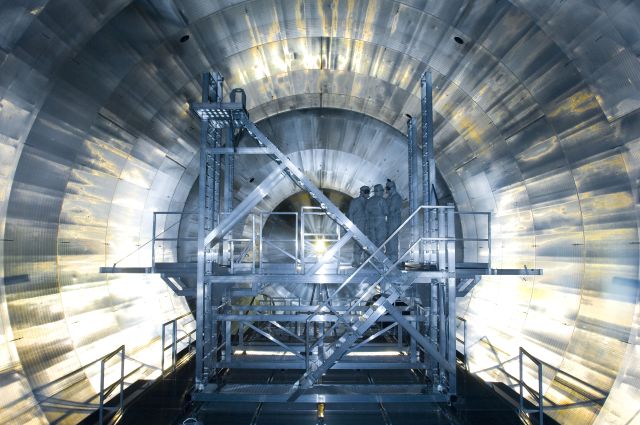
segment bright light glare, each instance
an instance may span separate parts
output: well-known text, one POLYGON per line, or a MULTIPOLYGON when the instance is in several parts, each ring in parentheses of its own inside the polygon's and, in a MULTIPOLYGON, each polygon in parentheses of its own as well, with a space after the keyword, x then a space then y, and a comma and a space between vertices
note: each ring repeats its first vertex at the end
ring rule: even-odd
POLYGON ((398 351, 363 351, 359 352, 351 352, 346 355, 348 356, 396 356, 403 355, 403 353, 398 351))
POLYGON ((327 250, 326 241, 322 239, 321 239, 314 241, 313 246, 314 251, 317 255, 321 255, 325 253, 327 250))
POLYGON ((293 353, 284 351, 274 351, 268 350, 264 351, 252 350, 239 350, 239 349, 234 351, 233 355, 244 355, 267 356, 271 356, 275 355, 284 356, 293 356, 293 353))

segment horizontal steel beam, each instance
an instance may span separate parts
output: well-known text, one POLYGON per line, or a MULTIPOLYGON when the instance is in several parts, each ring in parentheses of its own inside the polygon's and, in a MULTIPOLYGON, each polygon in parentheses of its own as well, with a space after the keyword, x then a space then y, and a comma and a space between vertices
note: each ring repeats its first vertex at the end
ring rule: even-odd
POLYGON ((448 396, 444 394, 427 392, 430 386, 422 385, 378 385, 374 384, 364 385, 329 385, 321 384, 305 390, 299 390, 293 399, 290 384, 227 384, 220 387, 214 384, 208 384, 203 391, 193 393, 193 400, 203 402, 219 401, 234 402, 286 402, 309 403, 373 403, 448 402, 448 396))
POLYGON ((212 154, 225 154, 248 155, 263 155, 269 152, 263 147, 240 147, 236 148, 228 147, 222 147, 220 148, 213 148, 208 151, 212 154))
POLYGON ((99 270, 100 273, 115 274, 121 273, 124 274, 149 274, 153 273, 152 268, 150 267, 100 267, 99 270))
MULTIPOLYGON (((337 322, 341 320, 336 315, 328 314, 318 314, 310 317, 308 314, 254 314, 250 315, 240 314, 219 314, 215 316, 217 321, 239 321, 251 323, 254 322, 268 322, 272 321, 285 322, 299 322, 303 323, 307 321, 312 322, 337 322)), ((340 315, 345 320, 351 320, 354 324, 363 314, 352 314, 350 315, 340 315)), ((395 321, 391 316, 381 316, 374 322, 391 322, 395 321)), ((416 316, 405 315, 404 318, 407 322, 415 322, 416 316)), ((425 319, 420 317, 417 321, 425 321, 425 319)))
MULTIPOLYGON (((290 356, 286 359, 282 361, 282 356, 275 358, 271 358, 268 356, 256 356, 263 358, 258 360, 245 360, 235 359, 231 361, 224 361, 219 363, 219 367, 233 369, 270 369, 305 370, 305 362, 296 360, 294 356, 290 356)), ((385 362, 376 361, 372 356, 366 356, 366 360, 341 361, 335 364, 332 368, 334 370, 356 370, 360 369, 379 370, 387 369, 392 370, 419 369, 426 369, 429 365, 425 363, 412 363, 407 361, 385 362)))
MULTIPOLYGON (((348 279, 350 275, 342 274, 319 274, 311 275, 285 274, 265 274, 263 275, 255 274, 215 275, 210 277, 213 283, 250 283, 255 282, 267 284, 276 283, 316 284, 342 284, 348 279)), ((415 283, 428 283, 433 279, 444 279, 450 277, 448 272, 432 271, 434 272, 408 272, 415 283)), ((362 281, 369 277, 371 284, 379 279, 380 274, 372 271, 369 275, 359 271, 358 276, 362 281)))

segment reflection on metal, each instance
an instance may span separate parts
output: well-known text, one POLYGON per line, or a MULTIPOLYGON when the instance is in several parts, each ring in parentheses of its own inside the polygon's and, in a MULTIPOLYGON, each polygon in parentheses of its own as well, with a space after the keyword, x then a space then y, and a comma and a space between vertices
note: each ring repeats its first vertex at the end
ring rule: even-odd
POLYGON ((195 327, 190 330, 186 330, 185 326, 192 323, 195 325, 193 317, 190 312, 166 322, 162 325, 161 338, 161 356, 160 371, 163 376, 165 372, 165 357, 167 349, 171 349, 170 357, 172 370, 175 370, 179 348, 179 344, 186 339, 188 340, 186 348, 190 349, 192 345, 192 340, 196 331, 195 327), (166 332, 168 326, 171 326, 171 343, 168 347, 166 344, 166 332), (178 320, 186 318, 186 321, 181 322, 181 330, 179 327, 178 320))
MULTIPOLYGON (((458 310, 469 322, 469 358, 471 370, 486 368, 517 354, 520 343, 537 357, 610 391, 606 404, 551 413, 561 423, 627 423, 638 419, 640 400, 638 285, 638 194, 640 142, 636 22, 640 21, 640 10, 634 1, 385 1, 332 2, 330 8, 306 2, 298 9, 288 0, 159 2, 71 0, 27 7, 21 2, 4 2, 0 10, 0 277, 29 276, 19 284, 0 284, 0 369, 7 371, 0 392, 0 422, 46 423, 60 418, 38 406, 38 389, 123 343, 158 340, 157 324, 186 311, 186 304, 152 276, 99 276, 94 272, 150 239, 152 211, 181 211, 198 173, 197 131, 186 105, 199 94, 193 76, 213 67, 228 70, 226 84, 246 88, 252 119, 263 123, 306 170, 334 189, 354 194, 343 164, 357 164, 372 179, 389 177, 406 157, 384 126, 404 131, 406 113, 420 117, 419 88, 415 83, 424 68, 432 68, 434 88, 434 148, 439 167, 460 211, 493 211, 493 262, 497 268, 544 267, 545 277, 485 278, 459 302, 458 310), (381 154, 387 162, 373 160, 361 147, 381 154)), ((249 179, 262 171, 236 161, 237 197, 251 190, 249 179)), ((545 397, 560 404, 569 394, 551 372, 544 379, 545 397)), ((470 219, 457 230, 466 237, 486 238, 470 219)), ((95 395, 97 384, 81 377, 77 397, 95 395)), ((149 253, 144 250, 121 266, 148 265, 149 253)), ((281 189, 265 205, 283 200, 281 189)), ((490 381, 505 377, 485 374, 490 381)), ((79 415, 61 421, 76 422, 79 415)))
POLYGON ((532 414, 538 414, 535 418, 535 423, 543 425, 545 412, 569 409, 596 404, 602 406, 606 399, 608 393, 588 383, 542 361, 533 356, 520 346, 518 360, 519 358, 519 375, 518 386, 519 392, 518 411, 523 420, 531 420, 532 414), (545 399, 543 391, 543 379, 544 373, 543 368, 550 368, 557 373, 564 384, 566 386, 574 391, 573 396, 579 400, 562 404, 553 403, 545 405, 545 399), (537 386, 533 387, 526 383, 524 372, 524 365, 527 360, 531 362, 535 367, 537 374, 537 386), (532 408, 528 406, 530 404, 529 400, 533 401, 537 406, 532 408))
POLYGON ((99 409, 98 407, 99 416, 98 425, 103 425, 104 421, 104 410, 112 410, 114 416, 122 413, 124 406, 125 354, 125 346, 123 345, 111 353, 103 357, 100 361, 100 380, 99 403, 99 409), (116 381, 105 387, 105 366, 108 361, 118 355, 119 355, 120 376, 116 381), (106 400, 116 387, 119 387, 119 402, 117 407, 111 408, 106 407, 105 404, 106 400))

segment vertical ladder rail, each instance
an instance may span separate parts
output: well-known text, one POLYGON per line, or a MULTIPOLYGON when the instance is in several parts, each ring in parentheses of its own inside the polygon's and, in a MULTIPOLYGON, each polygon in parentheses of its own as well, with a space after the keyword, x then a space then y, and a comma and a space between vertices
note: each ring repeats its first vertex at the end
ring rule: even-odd
MULTIPOLYGON (((209 119, 203 119, 201 123, 200 144, 198 225, 198 232, 196 304, 196 328, 198 333, 196 339, 196 387, 200 389, 206 384, 214 360, 209 354, 214 344, 214 336, 216 332, 216 322, 205 319, 212 317, 212 295, 213 289, 211 281, 206 279, 207 271, 207 251, 203 242, 206 233, 215 227, 219 211, 219 202, 220 160, 219 155, 212 154, 212 149, 218 147, 220 140, 220 130, 209 119)), ((220 101, 222 97, 222 77, 219 73, 214 76, 210 73, 204 73, 201 84, 202 102, 208 102, 214 100, 220 101)))
MULTIPOLYGON (((432 187, 435 183, 435 162, 433 144, 432 76, 430 71, 425 71, 421 77, 421 103, 422 125, 422 183, 423 205, 434 205, 434 200, 432 187)), ((423 237, 427 238, 435 236, 433 226, 435 221, 431 214, 428 210, 424 218, 423 237)), ((422 258, 423 261, 434 262, 435 259, 431 257, 433 244, 432 242, 427 242, 427 248, 430 258, 422 258)))
MULTIPOLYGON (((447 350, 447 359, 453 371, 449 370, 449 377, 448 381, 449 387, 449 394, 457 394, 456 364, 456 277, 449 277, 447 280, 447 303, 448 307, 447 314, 448 323, 447 330, 448 345, 447 350)), ((453 208, 449 208, 446 213, 447 235, 447 262, 448 270, 451 276, 455 276, 456 268, 456 258, 455 221, 454 223, 455 212, 453 208)), ((465 364, 467 360, 466 357, 466 348, 465 351, 465 364)), ((466 335, 465 337, 465 345, 466 343, 466 335)))
MULTIPOLYGON (((418 198, 419 194, 418 175, 418 153, 416 135, 416 119, 412 117, 409 117, 407 123, 408 161, 408 165, 409 183, 408 188, 409 208, 412 212, 417 210, 419 202, 418 198)), ((418 240, 418 227, 417 218, 411 221, 411 235, 410 244, 418 240)))

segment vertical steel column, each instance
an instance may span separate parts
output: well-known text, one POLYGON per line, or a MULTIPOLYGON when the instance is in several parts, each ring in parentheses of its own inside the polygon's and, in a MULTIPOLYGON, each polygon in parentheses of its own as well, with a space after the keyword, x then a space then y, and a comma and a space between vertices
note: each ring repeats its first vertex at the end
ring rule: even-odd
MULTIPOLYGON (((447 355, 447 341, 448 333, 446 327, 447 323, 446 319, 445 302, 445 289, 446 279, 438 279, 437 287, 438 335, 438 351, 445 359, 447 355)), ((432 235, 438 237, 438 241, 433 245, 437 247, 437 263, 439 271, 443 271, 447 269, 447 265, 446 244, 447 246, 446 236, 447 229, 445 219, 445 211, 442 207, 438 209, 433 210, 431 220, 437 220, 438 225, 437 227, 438 233, 432 235)))
MULTIPOLYGON (((421 102, 422 124, 422 172, 423 170, 422 180, 423 204, 428 205, 434 205, 432 186, 435 182, 435 163, 433 149, 433 122, 432 99, 432 76, 430 71, 425 71, 421 77, 421 102)), ((434 219, 430 210, 425 211, 423 233, 423 237, 432 237, 434 219)), ((426 257, 424 261, 433 261, 433 258, 426 257)), ((434 243, 428 242, 427 247, 431 248, 434 243)))
MULTIPOLYGON (((196 387, 199 391, 206 385, 211 368, 211 356, 213 336, 216 328, 211 310, 213 289, 211 280, 207 278, 207 266, 208 260, 204 242, 205 237, 217 224, 219 215, 220 195, 219 185, 220 177, 220 162, 219 155, 212 155, 211 149, 219 146, 220 130, 207 120, 203 120, 201 124, 200 143, 199 197, 198 216, 198 236, 196 306, 196 387)), ((221 101, 222 91, 222 78, 220 74, 204 73, 202 79, 201 87, 202 95, 202 103, 208 103, 214 101, 221 101)))
POLYGON ((491 227, 492 223, 491 216, 491 212, 487 212, 487 227, 488 231, 487 235, 488 243, 488 254, 487 265, 487 269, 491 270, 492 244, 492 238, 491 227))
MULTIPOLYGON (((233 208, 233 192, 234 170, 234 153, 224 154, 224 198, 223 211, 225 214, 231 212, 233 208)), ((232 124, 227 129, 227 135, 224 147, 233 149, 234 145, 234 129, 232 124)))
MULTIPOLYGON (((449 372, 449 394, 454 396, 457 392, 456 367, 456 294, 456 281, 455 277, 451 277, 448 280, 447 303, 448 301, 447 320, 448 327, 447 332, 448 341, 447 354, 447 359, 449 363, 453 368, 453 372, 449 372)), ((452 204, 450 204, 446 214, 447 230, 447 264, 450 275, 455 276, 456 268, 455 249, 456 245, 455 234, 455 211, 452 204)), ((465 323, 465 345, 466 346, 466 321, 465 323)), ((466 362, 466 348, 465 349, 465 364, 466 362)))
MULTIPOLYGON (((416 137, 416 119, 410 116, 407 121, 408 160, 408 189, 410 214, 417 210, 419 202, 418 199, 419 195, 418 174, 418 153, 416 137)), ((418 240, 418 219, 417 217, 411 221, 411 233, 410 247, 418 240)))
MULTIPOLYGON (((212 229, 218 226, 220 219, 222 197, 222 193, 220 188, 222 177, 222 155, 212 154, 213 162, 213 172, 212 177, 213 181, 212 190, 212 194, 213 220, 212 229)), ((210 85, 211 95, 207 102, 223 102, 223 90, 222 86, 224 79, 220 73, 210 76, 210 85)), ((212 127, 210 134, 212 141, 213 147, 222 147, 222 134, 221 129, 212 127)), ((219 262, 220 249, 214 257, 219 262)), ((220 244, 221 250, 225 244, 220 244)))
MULTIPOLYGON (((437 279, 432 279, 430 286, 430 304, 429 327, 429 335, 431 343, 440 350, 438 346, 438 326, 439 328, 438 319, 438 288, 439 284, 437 279)), ((437 385, 438 367, 438 363, 434 359, 430 359, 430 368, 434 386, 437 385)))
MULTIPOLYGON (((157 218, 157 212, 153 212, 153 231, 152 236, 151 253, 151 257, 152 273, 155 273, 155 262, 156 264, 155 257, 156 232, 157 218)), ((165 228, 166 226, 166 220, 165 222, 165 228)))
MULTIPOLYGON (((222 211, 225 216, 231 213, 233 206, 233 192, 234 170, 234 153, 228 153, 223 155, 224 162, 223 195, 223 202, 222 211)), ((223 256, 222 260, 223 264, 227 264, 229 262, 233 263, 233 244, 223 243, 223 256)), ((224 143, 225 147, 233 149, 234 145, 234 130, 232 122, 226 130, 226 139, 224 143)), ((223 240, 227 241, 233 237, 233 231, 231 231, 223 237, 223 240)))
MULTIPOLYGON (((204 361, 205 351, 205 340, 207 333, 204 326, 205 322, 205 314, 204 310, 205 302, 205 253, 204 240, 207 224, 207 194, 208 166, 209 124, 208 120, 201 120, 200 147, 199 182, 198 225, 197 273, 196 302, 196 389, 202 390, 206 382, 204 361)), ((210 73, 204 73, 202 79, 202 98, 203 102, 209 101, 210 78, 210 73)))
POLYGON ((172 349, 171 353, 172 359, 172 367, 173 371, 175 371, 177 360, 177 320, 174 320, 172 325, 172 349))
MULTIPOLYGON (((205 328, 207 331, 206 349, 205 354, 207 361, 207 366, 210 374, 214 373, 217 366, 217 352, 219 325, 217 318, 217 310, 214 311, 214 306, 219 304, 218 300, 214 300, 214 292, 213 283, 209 280, 207 282, 205 294, 205 315, 206 319, 205 328)), ((210 225, 207 229, 207 233, 218 226, 220 219, 220 209, 222 194, 220 187, 220 181, 222 177, 221 155, 209 155, 212 159, 213 172, 209 181, 208 191, 212 198, 212 205, 210 225)), ((210 88, 210 101, 215 102, 223 102, 223 83, 224 79, 220 73, 217 72, 213 75, 210 74, 209 80, 210 88)), ((211 147, 221 147, 222 129, 211 126, 210 138, 210 143, 211 147)), ((219 253, 213 256, 214 261, 220 262, 219 253)), ((224 245, 220 243, 220 248, 224 245)))

